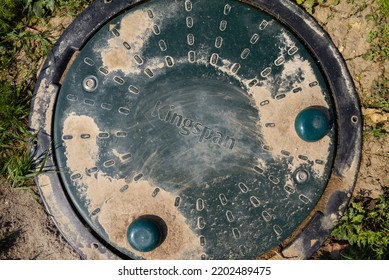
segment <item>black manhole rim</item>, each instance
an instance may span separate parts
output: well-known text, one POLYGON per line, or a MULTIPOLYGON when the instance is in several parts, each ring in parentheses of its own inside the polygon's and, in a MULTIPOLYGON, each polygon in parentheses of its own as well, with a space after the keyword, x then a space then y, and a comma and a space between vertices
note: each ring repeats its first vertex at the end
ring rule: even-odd
MULTIPOLYGON (((305 45, 314 57, 318 60, 333 96, 336 115, 337 136, 336 151, 333 170, 329 177, 327 186, 317 205, 310 215, 282 246, 287 246, 281 250, 284 257, 301 258, 307 258, 316 250, 328 235, 344 209, 352 193, 359 165, 361 136, 361 120, 359 106, 353 83, 343 60, 328 36, 313 19, 288 1, 280 1, 275 4, 270 4, 265 1, 244 1, 274 16, 303 40, 305 45)), ((144 1, 122 1, 118 3, 107 3, 103 1, 96 1, 67 29, 52 51, 51 55, 47 60, 37 83, 30 121, 31 127, 38 135, 38 144, 35 148, 35 158, 45 158, 45 168, 46 172, 37 178, 38 183, 42 197, 49 212, 62 233, 69 242, 84 258, 114 258, 127 257, 100 238, 86 230, 84 218, 80 217, 70 201, 68 193, 63 188, 63 182, 59 173, 54 171, 58 166, 55 159, 56 147, 52 139, 54 128, 53 116, 56 105, 56 98, 64 81, 63 77, 66 72, 75 51, 83 47, 88 38, 95 34, 98 29, 119 13, 127 9, 133 9, 138 5, 142 5, 144 1), (48 150, 53 151, 46 160, 45 155, 48 150), (79 26, 83 26, 82 32, 79 31, 79 26)), ((93 75, 83 79, 84 89, 89 92, 94 92, 99 83, 93 75)), ((191 1, 181 1, 183 5, 191 1)))

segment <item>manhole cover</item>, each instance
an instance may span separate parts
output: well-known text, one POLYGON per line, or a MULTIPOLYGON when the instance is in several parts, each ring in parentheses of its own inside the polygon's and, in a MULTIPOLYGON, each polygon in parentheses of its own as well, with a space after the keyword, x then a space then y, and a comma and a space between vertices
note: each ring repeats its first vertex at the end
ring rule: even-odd
POLYGON ((43 69, 38 82, 31 118, 31 126, 39 134, 35 157, 41 158, 46 172, 38 177, 38 184, 49 212, 70 244, 85 258, 190 259, 255 259, 277 246, 285 257, 307 258, 319 247, 344 209, 352 192, 360 154, 361 119, 355 92, 345 64, 328 37, 310 17, 287 1, 261 1, 157 0, 151 1, 96 1, 70 26, 55 46, 43 69))

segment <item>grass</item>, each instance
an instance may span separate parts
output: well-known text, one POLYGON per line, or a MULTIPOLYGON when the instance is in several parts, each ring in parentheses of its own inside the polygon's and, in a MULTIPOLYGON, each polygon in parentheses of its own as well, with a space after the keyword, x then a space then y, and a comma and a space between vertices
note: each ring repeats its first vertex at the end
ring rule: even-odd
POLYGON ((369 108, 376 108, 381 109, 386 112, 389 112, 389 78, 382 75, 379 79, 379 80, 374 81, 373 86, 373 94, 370 96, 369 103, 367 106, 369 108))
POLYGON ((368 37, 368 41, 371 45, 370 49, 364 56, 365 60, 370 60, 376 62, 383 62, 389 60, 389 24, 388 20, 389 16, 389 0, 378 0, 378 5, 379 7, 377 11, 373 13, 366 16, 366 19, 374 22, 376 27, 374 30, 370 31, 368 37))
MULTIPOLYGON (((383 75, 379 79, 374 81, 371 94, 364 99, 362 104, 364 108, 376 112, 380 115, 389 113, 389 79, 383 75)), ((365 116, 364 129, 364 139, 366 140, 370 137, 378 138, 382 138, 388 135, 388 131, 384 128, 384 119, 376 123, 372 122, 367 116, 365 116)))
MULTIPOLYGON (((353 198, 346 212, 335 229, 333 230, 332 235, 335 241, 345 241, 349 245, 346 249, 341 251, 341 258, 354 260, 367 259, 379 260, 382 259, 389 259, 389 188, 387 186, 383 188, 383 195, 376 199, 369 198, 369 194, 361 194, 353 198)), ((378 0, 378 9, 366 17, 366 19, 374 22, 375 28, 368 33, 368 41, 371 47, 363 57, 366 60, 381 64, 388 60, 389 56, 389 0, 378 0)), ((389 80, 383 73, 379 79, 374 81, 372 87, 371 94, 363 99, 363 108, 377 112, 381 115, 389 112, 389 80)), ((388 133, 385 129, 383 123, 368 123, 366 120, 364 130, 364 140, 387 137, 388 133)))
POLYGON ((385 259, 389 259, 389 193, 386 189, 383 196, 378 199, 373 199, 363 196, 357 196, 348 208, 345 214, 338 225, 332 233, 333 237, 340 241, 347 241, 350 246, 341 253, 343 259, 375 259, 380 260, 385 259))
POLYGON ((382 125, 379 125, 372 127, 365 130, 365 137, 367 137, 371 136, 375 138, 382 138, 387 135, 388 131, 384 130, 386 129, 381 126, 382 125))
POLYGON ((94 0, 57 0, 58 6, 56 7, 59 14, 65 15, 69 15, 73 17, 75 17, 86 7, 94 0))
MULTIPOLYGON (((372 13, 366 16, 366 20, 372 21, 376 27, 368 33, 368 41, 371 47, 363 56, 364 59, 375 63, 382 64, 389 59, 389 0, 378 0, 378 9, 372 13)), ((378 79, 373 82, 371 94, 363 99, 362 107, 369 109, 375 109, 379 110, 384 114, 389 112, 389 78, 382 74, 378 79)), ((364 136, 378 138, 382 138, 388 136, 388 131, 385 130, 382 123, 379 123, 374 125, 365 126, 364 136)))
POLYGON ((339 4, 340 0, 295 0, 295 1, 298 5, 302 5, 308 12, 312 14, 313 12, 314 7, 318 6, 316 5, 327 4, 333 5, 335 6, 339 4))
POLYGON ((0 170, 2 175, 7 177, 8 181, 11 182, 12 186, 24 186, 21 179, 28 175, 30 173, 32 173, 32 167, 29 155, 28 142, 31 136, 27 128, 27 120, 29 112, 30 93, 26 94, 23 90, 15 85, 11 85, 5 81, 0 81, 0 93, 2 97, 0 100, 0 170))
POLYGON ((89 4, 92 0, 74 0, 70 1, 60 0, 2 0, 0 7, 0 124, 0 175, 7 178, 9 185, 14 188, 24 188, 32 184, 32 178, 37 175, 35 163, 31 161, 29 144, 35 136, 28 131, 28 118, 30 111, 30 102, 35 82, 35 76, 41 62, 47 55, 55 39, 51 37, 50 30, 40 31, 38 27, 46 25, 52 15, 75 15, 81 11, 85 5, 89 4))

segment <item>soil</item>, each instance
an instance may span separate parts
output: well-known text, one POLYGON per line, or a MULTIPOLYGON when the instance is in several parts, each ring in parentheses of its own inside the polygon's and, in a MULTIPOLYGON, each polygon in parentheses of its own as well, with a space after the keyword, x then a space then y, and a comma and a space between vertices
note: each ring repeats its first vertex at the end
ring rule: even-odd
POLYGON ((14 260, 23 259, 28 260, 41 259, 79 259, 78 255, 66 242, 62 237, 45 211, 43 206, 40 201, 39 196, 35 186, 28 190, 11 190, 4 186, 6 182, 3 182, 0 192, 0 240, 5 237, 5 242, 1 241, 0 246, 0 259, 9 259, 14 260))
MULTIPOLYGON (((54 259, 59 260, 80 258, 62 237, 46 212, 40 200, 37 187, 33 185, 27 190, 11 190, 4 179, 0 181, 0 259, 54 259)), ((366 6, 352 2, 360 2, 341 0, 338 6, 322 5, 315 8, 313 16, 323 27, 328 33, 344 57, 354 80, 361 102, 366 104, 373 93, 373 80, 379 80, 381 76, 389 77, 389 61, 377 62, 365 60, 363 56, 371 47, 367 40, 369 32, 375 28, 375 22, 366 20, 367 14, 374 14, 377 7, 377 0, 366 0, 366 6)), ((363 155, 354 195, 361 194, 375 198, 383 193, 383 189, 389 187, 389 138, 388 132, 378 138, 365 134, 363 146, 363 155)), ((380 125, 385 131, 389 131, 389 114, 383 110, 371 109, 363 109, 365 127, 380 125)), ((330 238, 313 258, 328 258, 335 259, 339 258, 339 252, 347 246, 347 244, 332 242, 330 238)), ((57 38, 72 20, 70 17, 55 17, 47 26, 43 27, 42 31, 53 29, 55 31, 53 36, 57 38)))
MULTIPOLYGON (((362 104, 368 103, 371 96, 374 92, 373 85, 373 81, 378 81, 382 76, 389 77, 389 62, 387 61, 380 63, 366 60, 362 57, 371 47, 367 40, 369 32, 375 29, 375 22, 366 20, 366 16, 370 14, 374 14, 377 8, 377 4, 375 0, 368 0, 365 7, 360 4, 351 4, 352 1, 340 1, 340 4, 334 7, 320 7, 315 10, 314 16, 329 34, 345 59, 353 79, 362 104)), ((364 194, 375 198, 383 193, 383 188, 389 187, 388 156, 389 158, 389 134, 387 133, 381 137, 377 138, 370 136, 366 130, 367 127, 381 125, 385 131, 389 131, 389 113, 380 110, 370 109, 363 109, 363 114, 365 127, 365 132, 362 151, 362 158, 360 170, 354 194, 364 194)))

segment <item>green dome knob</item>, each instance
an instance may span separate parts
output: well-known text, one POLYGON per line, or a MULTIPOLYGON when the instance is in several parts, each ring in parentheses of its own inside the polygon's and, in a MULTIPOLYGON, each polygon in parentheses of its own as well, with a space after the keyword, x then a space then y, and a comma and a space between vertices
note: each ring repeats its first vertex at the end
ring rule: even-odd
POLYGON ((323 107, 309 107, 300 112, 297 116, 295 120, 295 129, 299 137, 305 141, 309 142, 313 142, 318 141, 324 137, 328 132, 330 128, 330 121, 329 114, 328 110, 323 107))
POLYGON ((162 237, 161 231, 158 225, 153 221, 149 219, 145 218, 139 218, 130 224, 127 231, 127 238, 129 243, 132 247, 138 251, 143 252, 148 252, 154 250, 161 242, 162 237))

